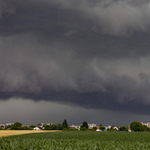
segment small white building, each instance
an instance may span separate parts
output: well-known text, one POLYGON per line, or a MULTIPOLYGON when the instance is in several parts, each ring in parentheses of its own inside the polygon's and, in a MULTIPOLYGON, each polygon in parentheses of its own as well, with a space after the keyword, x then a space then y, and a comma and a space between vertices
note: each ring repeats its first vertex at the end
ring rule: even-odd
POLYGON ((97 125, 93 123, 91 125, 89 122, 88 127, 91 128, 98 126, 97 125))
POLYGON ((15 123, 6 123, 6 126, 10 126, 14 124, 15 123))
POLYGON ((80 126, 76 125, 72 125, 69 127, 74 128, 80 130, 80 126))
POLYGON ((40 127, 37 127, 33 128, 33 130, 42 130, 42 128, 40 127))
POLYGON ((116 126, 114 126, 113 129, 118 131, 120 129, 116 126))
POLYGON ((101 131, 103 130, 97 129, 95 130, 97 131, 101 131))
POLYGON ((111 128, 110 124, 109 126, 105 126, 105 131, 107 131, 107 129, 111 129, 111 128))

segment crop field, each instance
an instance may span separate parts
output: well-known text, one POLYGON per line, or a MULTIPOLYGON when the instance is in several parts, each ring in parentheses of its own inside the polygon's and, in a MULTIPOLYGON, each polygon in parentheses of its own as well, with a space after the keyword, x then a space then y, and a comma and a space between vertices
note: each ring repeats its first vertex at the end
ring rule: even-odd
POLYGON ((8 137, 4 137, 0 138, 0 150, 150 150, 150 133, 141 133, 115 132, 87 132, 77 131, 75 132, 71 131, 69 132, 65 131, 63 132, 51 132, 43 133, 27 134, 8 137))
POLYGON ((26 134, 35 133, 48 132, 57 132, 55 130, 47 131, 41 131, 27 130, 0 130, 0 137, 5 137, 9 136, 18 135, 26 134))

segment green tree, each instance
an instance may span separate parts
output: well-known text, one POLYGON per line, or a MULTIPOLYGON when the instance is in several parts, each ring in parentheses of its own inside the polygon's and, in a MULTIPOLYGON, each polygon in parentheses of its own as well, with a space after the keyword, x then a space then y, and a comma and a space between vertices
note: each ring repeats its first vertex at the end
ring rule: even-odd
POLYGON ((20 122, 16 122, 15 121, 14 126, 18 127, 22 127, 22 124, 20 122))
POLYGON ((30 130, 34 130, 32 129, 36 127, 35 125, 30 125, 29 128, 30 130))
POLYGON ((62 130, 63 129, 61 124, 59 122, 57 125, 57 130, 62 130))
POLYGON ((82 131, 87 131, 88 129, 84 127, 81 126, 80 129, 82 131))
POLYGON ((124 126, 120 126, 122 127, 119 127, 119 131, 128 131, 128 128, 124 126))
POLYGON ((44 130, 56 130, 57 129, 56 125, 52 124, 54 125, 46 125, 44 126, 44 130))
POLYGON ((39 123, 38 122, 37 126, 41 126, 43 124, 39 123))
POLYGON ((144 131, 144 127, 143 126, 140 122, 136 121, 135 121, 131 123, 130 126, 131 131, 136 131, 134 132, 140 131, 144 131))
POLYGON ((145 125, 143 125, 143 131, 148 132, 150 132, 150 128, 149 128, 145 125))
POLYGON ((103 131, 105 130, 105 127, 104 126, 100 126, 99 129, 103 131))
POLYGON ((88 129, 88 125, 86 121, 84 121, 82 125, 84 127, 88 129))
POLYGON ((10 129, 13 130, 22 130, 22 124, 18 122, 15 122, 11 127, 10 125, 10 129))
POLYGON ((21 130, 29 130, 29 127, 28 126, 24 126, 19 129, 21 130))
POLYGON ((111 129, 109 128, 107 128, 107 131, 111 131, 111 129))
POLYGON ((97 129, 96 125, 95 128, 94 126, 92 130, 94 131, 98 130, 97 129))
POLYGON ((52 125, 50 125, 51 130, 56 130, 57 128, 58 127, 54 124, 52 125))
POLYGON ((88 129, 88 125, 86 121, 84 121, 80 127, 80 130, 84 131, 88 129))
POLYGON ((51 130, 50 125, 46 125, 44 128, 44 130, 51 130))
POLYGON ((63 129, 68 127, 68 124, 66 119, 65 118, 62 124, 62 127, 63 129))
POLYGON ((5 130, 7 130, 11 129, 11 126, 9 125, 7 126, 5 126, 5 130))

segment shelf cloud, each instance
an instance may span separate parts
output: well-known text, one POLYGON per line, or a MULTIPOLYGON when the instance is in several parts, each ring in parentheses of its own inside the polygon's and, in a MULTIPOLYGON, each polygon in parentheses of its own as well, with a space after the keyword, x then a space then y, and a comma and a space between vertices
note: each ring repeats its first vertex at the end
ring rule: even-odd
POLYGON ((24 1, 20 0, 1 0, 0 5, 0 95, 0 99, 3 101, 13 97, 17 98, 30 99, 34 101, 53 101, 69 105, 80 106, 89 109, 104 109, 114 111, 119 111, 130 112, 138 114, 150 115, 149 111, 150 101, 150 72, 149 68, 150 64, 150 19, 150 0, 145 0, 141 1, 137 0, 126 0, 128 1, 119 0, 56 0, 58 1, 46 0, 41 1, 37 0, 28 0, 24 1))

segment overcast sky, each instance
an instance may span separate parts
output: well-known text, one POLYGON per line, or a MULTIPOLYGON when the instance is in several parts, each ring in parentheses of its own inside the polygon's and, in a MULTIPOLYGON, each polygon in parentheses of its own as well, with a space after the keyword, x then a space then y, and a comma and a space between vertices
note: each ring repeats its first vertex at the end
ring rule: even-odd
POLYGON ((67 119, 69 124, 80 124, 85 121, 108 125, 116 124, 121 125, 129 125, 133 120, 148 122, 150 121, 150 21, 150 1, 148 0, 116 0, 25 0, 0 0, 0 123, 13 122, 19 121, 25 124, 36 124, 40 122, 46 122, 62 123, 63 119, 67 119))

